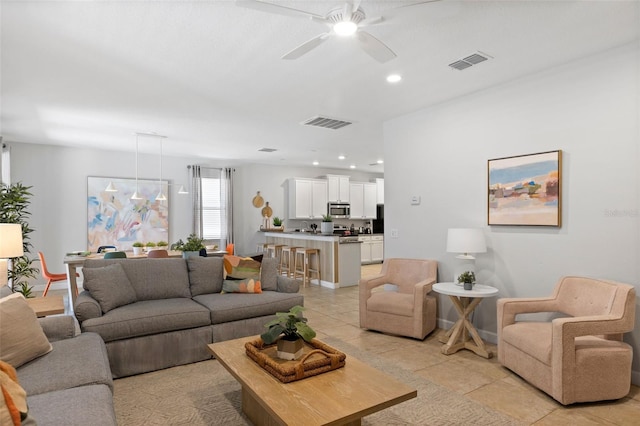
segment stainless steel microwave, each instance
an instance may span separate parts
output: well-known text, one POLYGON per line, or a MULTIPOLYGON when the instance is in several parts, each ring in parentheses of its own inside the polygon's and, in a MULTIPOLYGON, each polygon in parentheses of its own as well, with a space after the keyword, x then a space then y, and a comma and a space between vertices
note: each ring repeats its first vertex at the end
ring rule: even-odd
POLYGON ((334 218, 350 218, 350 203, 328 203, 328 214, 334 218))

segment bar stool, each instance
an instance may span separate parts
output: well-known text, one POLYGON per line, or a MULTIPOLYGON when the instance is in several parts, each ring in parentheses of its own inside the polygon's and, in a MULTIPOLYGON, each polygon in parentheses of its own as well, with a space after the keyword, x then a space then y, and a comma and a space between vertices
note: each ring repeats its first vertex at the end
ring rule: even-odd
POLYGON ((295 261, 295 256, 296 250, 303 249, 302 247, 290 246, 283 246, 281 249, 281 254, 279 266, 279 274, 289 277, 289 276, 293 276, 295 261))
POLYGON ((265 253, 267 250, 268 243, 258 243, 257 246, 257 252, 260 252, 265 253))
POLYGON ((306 287, 307 280, 311 285, 312 273, 317 274, 318 285, 321 285, 320 264, 319 249, 313 248, 300 248, 295 251, 294 258, 295 257, 293 278, 296 279, 300 274, 303 279, 303 287, 306 287), (312 266, 312 261, 315 254, 316 266, 314 269, 312 266))
POLYGON ((281 254, 281 249, 286 245, 282 244, 269 243, 267 246, 266 256, 268 257, 275 258, 280 258, 281 254))

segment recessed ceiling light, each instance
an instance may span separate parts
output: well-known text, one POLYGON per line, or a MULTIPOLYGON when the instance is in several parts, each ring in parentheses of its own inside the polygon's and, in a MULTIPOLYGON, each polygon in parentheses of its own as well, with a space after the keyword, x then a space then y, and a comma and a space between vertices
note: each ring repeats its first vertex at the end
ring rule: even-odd
POLYGON ((344 160, 346 157, 343 155, 339 155, 338 159, 340 160, 344 160))
POLYGON ((312 165, 313 164, 315 166, 319 165, 319 162, 317 161, 313 161, 312 165))
POLYGON ((352 164, 350 165, 350 169, 355 169, 356 167, 356 165, 352 164))
POLYGON ((382 160, 377 160, 377 164, 382 164, 385 162, 382 160))
POLYGON ((390 75, 386 77, 387 82, 392 83, 396 83, 401 81, 402 80, 402 76, 398 74, 390 74, 390 75))

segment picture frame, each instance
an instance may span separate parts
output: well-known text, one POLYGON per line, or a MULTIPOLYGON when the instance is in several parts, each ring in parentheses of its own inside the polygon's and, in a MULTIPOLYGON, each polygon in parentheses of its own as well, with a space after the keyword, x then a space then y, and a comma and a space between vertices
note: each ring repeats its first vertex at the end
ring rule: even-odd
POLYGON ((538 226, 561 227, 562 207, 562 150, 551 151, 493 159, 488 160, 488 225, 531 226, 538 226))
POLYGON ((132 249, 132 244, 137 241, 144 243, 148 242, 169 241, 169 198, 165 201, 159 201, 155 199, 160 191, 168 197, 169 181, 122 178, 96 177, 88 177, 87 184, 87 250, 95 253, 100 246, 114 246, 119 250, 127 251, 132 249), (118 192, 107 192, 106 188, 110 183, 116 188, 118 192), (130 200, 135 191, 142 198, 138 200, 130 200))

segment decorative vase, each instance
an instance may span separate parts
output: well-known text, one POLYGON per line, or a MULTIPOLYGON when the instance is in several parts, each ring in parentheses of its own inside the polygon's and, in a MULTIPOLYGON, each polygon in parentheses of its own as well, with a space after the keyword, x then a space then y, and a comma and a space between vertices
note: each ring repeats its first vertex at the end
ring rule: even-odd
POLYGON ((472 290, 473 288, 473 283, 471 283, 465 282, 464 285, 464 290, 472 290))
POLYGON ((321 233, 325 235, 328 235, 333 234, 333 222, 321 222, 321 233))
POLYGON ((199 251, 184 251, 182 252, 182 256, 185 260, 186 259, 193 257, 198 257, 199 255, 199 251))
POLYGON ((282 359, 289 360, 295 360, 301 357, 303 353, 303 348, 304 346, 302 338, 297 338, 294 340, 289 340, 282 336, 277 342, 277 357, 282 359))

